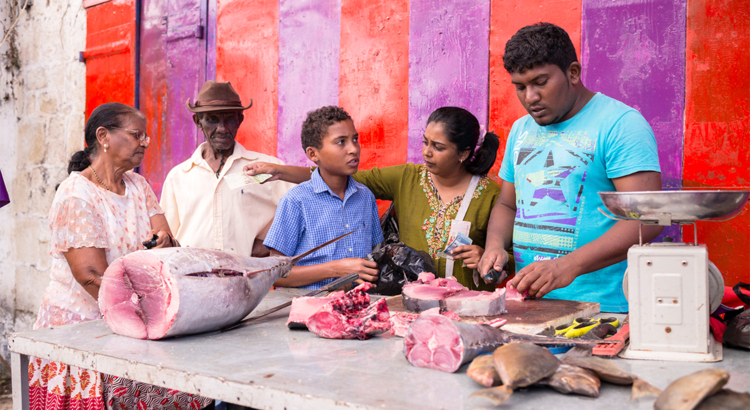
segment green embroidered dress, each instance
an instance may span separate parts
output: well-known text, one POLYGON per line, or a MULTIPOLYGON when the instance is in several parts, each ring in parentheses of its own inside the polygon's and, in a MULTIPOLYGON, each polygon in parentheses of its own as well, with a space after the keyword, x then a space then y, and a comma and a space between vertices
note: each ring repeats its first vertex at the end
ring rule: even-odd
MULTIPOLYGON (((364 184, 371 190, 377 199, 393 201, 399 227, 401 241, 415 249, 428 252, 432 256, 437 268, 438 276, 443 277, 446 267, 445 259, 438 257, 437 252, 445 248, 451 224, 460 206, 462 197, 440 199, 432 183, 430 174, 423 165, 406 164, 396 166, 359 171, 353 176, 356 181, 364 184)), ((500 192, 500 185, 486 177, 481 178, 474 192, 464 220, 471 222, 469 236, 475 244, 485 248, 486 232, 490 214, 500 192)), ((455 260, 453 274, 460 283, 472 289, 477 289, 472 282, 473 269, 462 267, 462 260, 455 260)), ((480 290, 494 290, 494 286, 485 284, 480 280, 480 290)))

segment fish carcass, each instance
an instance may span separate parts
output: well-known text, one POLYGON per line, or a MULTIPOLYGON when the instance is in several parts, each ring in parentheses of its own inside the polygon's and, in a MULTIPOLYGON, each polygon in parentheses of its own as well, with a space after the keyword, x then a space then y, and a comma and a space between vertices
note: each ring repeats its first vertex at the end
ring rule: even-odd
POLYGON ((486 325, 471 324, 453 321, 441 315, 420 315, 412 324, 406 334, 404 342, 404 354, 411 365, 418 367, 422 367, 449 372, 455 372, 463 364, 471 361, 480 354, 494 351, 498 347, 514 341, 552 345, 587 344, 595 344, 597 341, 572 341, 568 339, 562 340, 548 337, 517 334, 509 332, 486 325))
POLYGON ((598 357, 593 356, 583 357, 569 357, 563 358, 563 363, 582 368, 593 373, 600 379, 609 383, 623 385, 632 385, 631 396, 631 401, 649 395, 658 396, 663 392, 662 391, 634 375, 623 370, 611 361, 598 357))
POLYGON ((470 364, 467 370, 467 375, 478 383, 486 387, 493 387, 502 384, 502 381, 498 375, 492 355, 483 354, 476 357, 470 364))
POLYGON ((536 384, 548 386, 564 394, 574 393, 591 397, 598 397, 601 384, 600 379, 590 372, 580 367, 565 364, 561 364, 552 376, 541 380, 536 384))
MULTIPOLYGON (((439 308, 432 308, 418 314, 406 312, 396 312, 391 314, 390 319, 391 325, 390 334, 399 337, 405 337, 406 333, 413 322, 415 320, 422 315, 437 314, 442 315, 454 321, 462 321, 461 317, 457 315, 452 311, 448 310, 442 310, 439 308)), ((500 327, 509 321, 507 319, 499 318, 492 319, 480 322, 471 322, 476 325, 487 325, 493 327, 500 327)))
POLYGON ((708 397, 701 402, 694 410, 712 410, 716 409, 727 410, 745 410, 750 409, 750 396, 747 392, 743 393, 736 392, 728 389, 723 389, 718 392, 708 397))
POLYGON ((115 260, 104 273, 101 284, 98 302, 106 324, 117 334, 140 339, 155 339, 218 330, 239 322, 253 310, 267 294, 275 281, 288 275, 293 265, 303 257, 350 234, 350 232, 295 257, 275 256, 264 258, 245 257, 229 252, 196 248, 166 248, 136 251, 115 260))
POLYGON ((469 397, 483 397, 489 399, 496 405, 503 403, 512 395, 514 389, 530 386, 554 374, 560 364, 559 360, 546 348, 527 343, 511 343, 496 349, 492 355, 496 370, 502 382, 500 386, 483 389, 474 393, 469 397))
POLYGON ((730 376, 728 372, 722 369, 710 368, 696 372, 678 379, 673 382, 659 395, 654 404, 654 410, 693 410, 705 399, 719 392, 728 381, 730 376))
POLYGON ((371 304, 369 295, 366 291, 373 285, 367 281, 345 293, 342 297, 332 299, 324 305, 307 320, 307 326, 310 331, 321 337, 332 339, 350 339, 357 338, 361 340, 388 331, 391 326, 389 319, 389 311, 385 299, 382 298, 371 304))
POLYGON ((404 286, 402 294, 403 305, 408 311, 419 312, 438 307, 452 311, 461 316, 491 316, 505 313, 505 289, 498 289, 493 292, 479 291, 473 291, 458 283, 454 277, 446 278, 436 278, 433 274, 425 272, 420 274, 418 279, 404 286))

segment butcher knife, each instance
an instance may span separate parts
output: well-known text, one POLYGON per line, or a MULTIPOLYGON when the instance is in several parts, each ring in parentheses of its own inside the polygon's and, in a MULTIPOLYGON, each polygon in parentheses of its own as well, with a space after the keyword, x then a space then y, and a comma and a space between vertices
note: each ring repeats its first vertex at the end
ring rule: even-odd
MULTIPOLYGON (((329 292, 350 284, 359 279, 359 275, 356 273, 352 273, 340 278, 322 287, 302 296, 305 297, 311 297, 316 296, 322 293, 329 292)), ((244 320, 236 324, 222 330, 222 332, 235 329, 246 325, 250 322, 257 319, 268 315, 290 306, 293 302, 291 301, 285 303, 269 309, 258 315, 244 320)))

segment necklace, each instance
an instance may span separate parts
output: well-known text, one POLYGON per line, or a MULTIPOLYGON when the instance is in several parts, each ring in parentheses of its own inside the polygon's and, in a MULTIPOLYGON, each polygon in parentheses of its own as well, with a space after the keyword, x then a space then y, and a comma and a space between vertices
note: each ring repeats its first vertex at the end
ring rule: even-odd
MULTIPOLYGON (((102 185, 109 191, 111 191, 106 183, 103 182, 98 176, 96 172, 91 165, 89 167, 92 171, 97 181, 102 185)), ((124 185, 125 185, 123 180, 121 180, 121 184, 124 185)))
POLYGON ((217 171, 216 172, 216 177, 219 178, 221 171, 225 162, 223 154, 221 159, 220 164, 217 171))

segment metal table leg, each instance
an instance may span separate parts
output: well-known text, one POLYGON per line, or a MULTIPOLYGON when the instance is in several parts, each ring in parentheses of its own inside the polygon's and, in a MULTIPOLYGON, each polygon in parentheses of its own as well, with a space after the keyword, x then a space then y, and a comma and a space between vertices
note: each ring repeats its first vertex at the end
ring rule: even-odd
POLYGON ((29 410, 29 391, 28 376, 29 356, 11 352, 12 393, 13 406, 13 410, 29 410))

